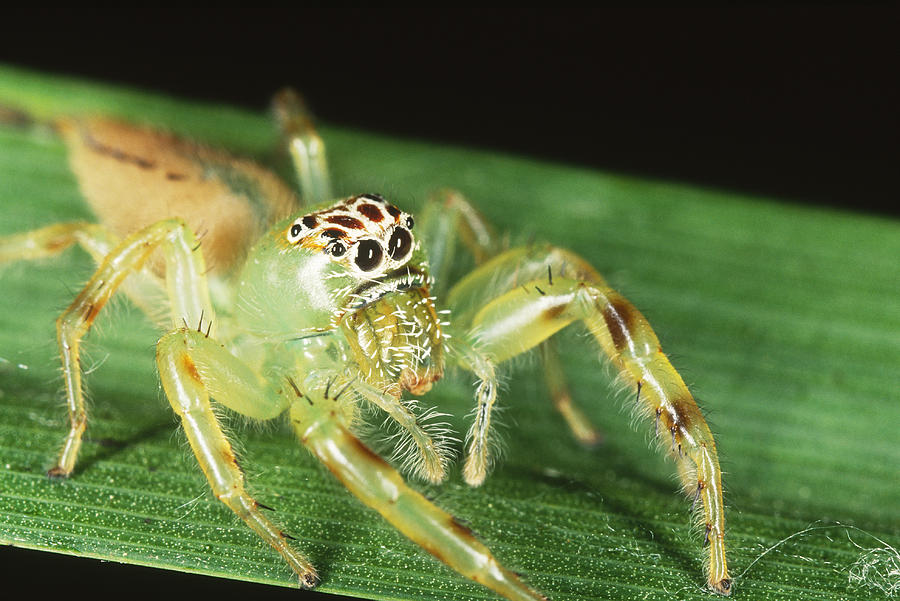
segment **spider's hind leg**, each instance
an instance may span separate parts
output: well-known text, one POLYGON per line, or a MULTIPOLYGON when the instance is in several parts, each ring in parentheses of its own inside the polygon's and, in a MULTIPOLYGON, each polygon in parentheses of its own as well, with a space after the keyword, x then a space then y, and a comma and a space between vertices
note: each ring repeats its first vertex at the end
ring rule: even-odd
POLYGON ((593 446, 602 442, 603 435, 577 405, 573 401, 567 382, 566 376, 561 364, 555 342, 552 338, 545 341, 540 345, 545 379, 554 407, 558 411, 565 421, 573 435, 582 445, 593 446))
MULTIPOLYGON (((699 499, 702 505, 701 517, 708 549, 708 574, 710 588, 729 595, 731 588, 724 551, 724 511, 722 499, 721 476, 714 439, 701 412, 682 379, 661 349, 658 339, 646 319, 627 299, 609 287, 590 265, 573 253, 558 248, 536 249, 523 248, 507 251, 477 269, 453 288, 449 296, 457 318, 456 328, 466 328, 464 335, 473 347, 497 364, 535 347, 575 320, 583 322, 623 379, 634 391, 638 410, 654 421, 658 432, 665 433, 663 448, 675 459, 685 492, 699 499)), ((482 440, 472 439, 465 472, 470 483, 479 484, 487 468, 482 440)))
POLYGON ((114 238, 99 226, 83 223, 61 224, 0 239, 0 259, 11 260, 50 256, 77 242, 81 243, 99 262, 98 269, 76 298, 57 320, 57 336, 62 363, 70 428, 56 464, 48 473, 55 477, 67 477, 74 468, 88 421, 82 388, 82 367, 80 361, 80 345, 99 313, 116 291, 123 288, 137 301, 150 300, 159 281, 143 269, 148 259, 158 247, 166 253, 166 269, 172 317, 176 320, 185 319, 190 323, 198 323, 202 314, 212 319, 212 310, 205 282, 202 256, 195 252, 197 245, 193 234, 181 220, 173 219, 152 224, 114 246, 114 238))
POLYGON ((466 252, 473 257, 476 265, 481 264, 495 255, 501 250, 502 244, 488 220, 459 192, 449 189, 443 189, 431 195, 417 218, 416 233, 424 245, 429 264, 429 272, 435 281, 431 291, 440 296, 443 290, 442 286, 448 282, 451 269, 456 262, 458 242, 461 242, 466 252))
MULTIPOLYGON (((95 263, 99 266, 105 258, 121 241, 101 224, 77 221, 57 223, 35 230, 0 237, 0 268, 7 264, 19 261, 48 259, 59 255, 73 245, 78 245, 91 255, 95 263)), ((160 302, 165 296, 164 285, 160 278, 146 268, 132 273, 130 277, 122 282, 120 290, 155 323, 166 323, 167 315, 160 311, 160 302)))
POLYGON ((0 265, 22 260, 36 260, 56 256, 71 246, 79 243, 98 262, 110 251, 115 244, 113 237, 102 226, 87 222, 78 221, 58 223, 35 230, 0 237, 0 265))

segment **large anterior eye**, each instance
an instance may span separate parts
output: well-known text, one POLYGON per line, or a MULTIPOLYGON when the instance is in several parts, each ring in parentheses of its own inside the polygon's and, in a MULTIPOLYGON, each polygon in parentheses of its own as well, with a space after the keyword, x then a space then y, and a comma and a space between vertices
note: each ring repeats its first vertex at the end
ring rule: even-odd
POLYGON ((409 254, 412 243, 412 237, 408 230, 402 227, 396 227, 389 240, 388 248, 388 252, 391 258, 395 260, 400 260, 409 254))
POLYGON ((356 265, 363 271, 371 271, 378 267, 382 262, 383 252, 381 244, 374 240, 368 239, 363 239, 357 245, 357 252, 355 260, 356 265))

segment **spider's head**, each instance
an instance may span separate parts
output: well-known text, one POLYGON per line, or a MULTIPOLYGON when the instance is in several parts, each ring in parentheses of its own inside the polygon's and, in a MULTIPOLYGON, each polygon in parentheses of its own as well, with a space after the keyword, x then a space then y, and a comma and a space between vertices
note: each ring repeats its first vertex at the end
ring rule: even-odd
POLYGON ((252 249, 241 279, 240 305, 249 327, 254 330, 277 331, 314 331, 333 327, 340 315, 373 302, 395 291, 426 286, 428 282, 424 258, 413 233, 414 218, 375 194, 362 194, 336 203, 326 208, 280 222, 252 249))
POLYGON ((289 224, 284 234, 288 244, 328 255, 331 260, 343 266, 348 273, 361 280, 375 280, 404 265, 410 260, 416 245, 412 230, 414 226, 413 217, 390 204, 378 194, 364 194, 347 199, 324 210, 298 217, 289 224))

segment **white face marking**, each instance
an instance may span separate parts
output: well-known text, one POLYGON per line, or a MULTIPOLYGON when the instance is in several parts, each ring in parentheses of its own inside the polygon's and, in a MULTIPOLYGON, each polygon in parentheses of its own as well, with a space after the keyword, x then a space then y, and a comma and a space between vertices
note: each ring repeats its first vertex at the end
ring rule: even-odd
POLYGON ((321 250, 353 271, 368 277, 377 277, 406 263, 416 247, 416 242, 411 230, 414 225, 413 217, 386 202, 382 197, 372 194, 363 194, 337 203, 331 207, 296 219, 287 230, 286 237, 290 244, 299 244, 304 247, 321 250))

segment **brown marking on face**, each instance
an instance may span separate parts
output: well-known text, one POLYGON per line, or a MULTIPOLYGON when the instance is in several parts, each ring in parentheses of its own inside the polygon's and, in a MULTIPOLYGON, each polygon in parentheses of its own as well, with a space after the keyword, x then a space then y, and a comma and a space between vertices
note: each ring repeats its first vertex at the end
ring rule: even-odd
POLYGON ((621 298, 614 298, 603 309, 602 313, 613 342, 615 348, 619 351, 623 350, 626 346, 633 330, 633 325, 636 313, 633 307, 628 302, 621 298))
POLYGON ((170 181, 182 181, 187 179, 188 177, 185 173, 170 172, 166 172, 166 179, 170 181))
POLYGON ((373 222, 377 223, 383 221, 383 214, 380 208, 371 204, 362 204, 357 207, 357 211, 373 222))
POLYGON ((353 217, 342 215, 334 215, 325 218, 327 222, 346 227, 350 229, 364 229, 363 223, 357 219, 353 217))
POLYGON ((347 233, 342 230, 335 228, 328 228, 322 231, 322 235, 330 238, 337 239, 342 239, 347 237, 347 233))
POLYGON ((315 216, 311 215, 307 215, 302 218, 302 222, 304 226, 310 229, 315 228, 317 224, 317 220, 315 216))
POLYGON ((396 207, 392 205, 388 205, 386 208, 387 212, 396 220, 401 214, 401 210, 396 207))
POLYGON ((383 204, 387 204, 387 201, 379 194, 370 193, 361 195, 356 198, 363 199, 378 202, 383 204))
POLYGON ((184 369, 191 378, 198 382, 202 384, 201 376, 194 362, 188 354, 184 353, 182 356, 182 365, 184 369))

